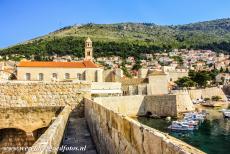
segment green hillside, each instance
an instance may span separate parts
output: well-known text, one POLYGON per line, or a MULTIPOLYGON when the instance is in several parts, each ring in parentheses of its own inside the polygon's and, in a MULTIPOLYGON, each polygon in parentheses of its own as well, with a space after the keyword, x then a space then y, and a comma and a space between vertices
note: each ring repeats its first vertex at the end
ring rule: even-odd
POLYGON ((220 19, 216 20, 196 23, 183 25, 171 26, 161 26, 149 23, 130 23, 108 24, 91 24, 68 26, 51 33, 47 35, 30 40, 22 44, 20 44, 4 49, 0 50, 0 54, 3 55, 19 54, 24 55, 29 58, 32 54, 39 58, 55 54, 64 55, 69 54, 83 57, 84 39, 89 36, 93 40, 94 46, 95 56, 103 56, 118 55, 122 56, 135 55, 139 55, 136 53, 150 53, 165 50, 169 51, 175 48, 188 48, 211 49, 218 52, 221 51, 230 52, 230 19, 220 19))

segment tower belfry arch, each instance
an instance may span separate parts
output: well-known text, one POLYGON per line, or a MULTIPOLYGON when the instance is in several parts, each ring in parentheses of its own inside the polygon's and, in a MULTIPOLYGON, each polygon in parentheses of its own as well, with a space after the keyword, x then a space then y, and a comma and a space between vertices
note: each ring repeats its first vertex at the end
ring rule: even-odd
POLYGON ((93 48, 91 39, 88 37, 85 42, 85 60, 93 60, 93 48))

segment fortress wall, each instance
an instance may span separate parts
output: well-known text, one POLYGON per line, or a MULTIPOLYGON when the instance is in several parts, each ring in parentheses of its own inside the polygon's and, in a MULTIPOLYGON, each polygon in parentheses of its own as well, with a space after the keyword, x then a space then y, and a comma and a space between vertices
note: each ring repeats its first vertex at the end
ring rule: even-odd
POLYGON ((160 116, 177 116, 177 111, 178 113, 176 106, 176 96, 174 95, 154 95, 152 96, 145 96, 144 103, 145 113, 150 112, 153 114, 160 116))
POLYGON ((62 109, 62 107, 44 107, 46 108, 40 107, 24 107, 20 108, 14 107, 10 107, 12 108, 0 108, 0 121, 1 121, 0 125, 0 129, 14 128, 22 130, 26 132, 27 133, 31 133, 36 130, 40 128, 48 127, 52 121, 52 118, 54 118, 59 114, 62 109))
POLYGON ((68 120, 69 115, 71 111, 71 107, 70 106, 66 106, 51 125, 45 132, 45 133, 41 135, 26 154, 39 154, 43 153, 44 154, 53 153, 57 153, 56 149, 57 150, 62 140, 62 139, 65 129, 66 124, 68 120), (50 149, 51 151, 49 151, 50 149), (53 149, 54 151, 52 151, 53 149))
POLYGON ((136 154, 140 153, 147 154, 157 154, 162 153, 179 154, 177 153, 184 154, 194 153, 197 154, 203 154, 203 152, 177 139, 166 134, 144 125, 132 119, 126 115, 126 113, 119 112, 114 111, 103 103, 97 103, 87 99, 85 99, 85 115, 88 125, 97 148, 98 153, 102 154, 105 153, 115 154, 117 153, 136 154))
POLYGON ((160 116, 177 116, 179 113, 187 111, 194 111, 194 107, 188 94, 189 93, 179 93, 181 94, 173 95, 159 95, 145 96, 141 95, 116 97, 99 97, 94 99, 94 101, 114 111, 115 112, 119 112, 125 114, 129 116, 139 116, 144 115, 148 112, 150 112, 153 114, 160 116))
POLYGON ((196 89, 192 90, 188 90, 188 92, 192 100, 197 100, 195 99, 201 98, 202 94, 202 90, 200 89, 196 89))
POLYGON ((145 113, 144 107, 141 107, 143 103, 144 99, 144 96, 142 95, 135 95, 133 96, 122 96, 108 97, 100 97, 94 98, 94 101, 116 112, 119 112, 124 113, 130 116, 142 115, 146 114, 145 113))
POLYGON ((72 104, 75 105, 79 103, 83 98, 84 97, 90 98, 90 86, 88 83, 84 82, 29 82, 0 82, 0 107, 17 107, 40 106, 64 106, 68 104, 72 104))
POLYGON ((195 108, 190 97, 190 96, 187 91, 180 91, 182 92, 178 92, 176 95, 177 105, 177 111, 178 113, 182 113, 190 111, 194 111, 195 109, 195 108))
POLYGON ((167 75, 168 73, 167 77, 168 75, 168 80, 170 81, 174 81, 173 82, 179 79, 180 78, 187 76, 188 76, 188 72, 168 72, 167 75))
POLYGON ((223 100, 227 100, 227 99, 222 89, 217 87, 212 87, 210 88, 200 89, 188 90, 189 92, 189 94, 192 100, 199 98, 201 98, 201 96, 204 98, 212 98, 212 96, 218 96, 222 97, 223 100))

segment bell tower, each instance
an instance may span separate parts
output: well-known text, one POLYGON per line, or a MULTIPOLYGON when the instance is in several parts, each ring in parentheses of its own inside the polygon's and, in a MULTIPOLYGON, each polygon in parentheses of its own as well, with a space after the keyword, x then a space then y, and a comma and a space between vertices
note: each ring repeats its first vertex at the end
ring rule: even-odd
POLYGON ((93 58, 93 51, 92 42, 90 38, 88 37, 85 42, 85 60, 91 60, 92 62, 93 58))

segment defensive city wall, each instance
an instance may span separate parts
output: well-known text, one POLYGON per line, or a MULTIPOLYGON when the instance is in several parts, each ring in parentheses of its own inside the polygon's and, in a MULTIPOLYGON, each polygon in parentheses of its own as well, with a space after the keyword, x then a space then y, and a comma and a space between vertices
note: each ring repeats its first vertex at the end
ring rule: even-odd
POLYGON ((94 99, 94 101, 114 111, 124 113, 128 115, 129 116, 141 116, 152 113, 151 114, 164 117, 168 116, 175 117, 182 113, 190 111, 194 111, 195 109, 188 94, 188 93, 181 92, 176 95, 159 95, 145 96, 141 95, 129 96, 118 97, 120 96, 110 97, 99 97, 94 99))
MULTIPOLYGON (((134 154, 144 153, 149 154, 158 154, 162 153, 167 154, 203 154, 203 152, 181 141, 166 134, 144 125, 126 115, 130 115, 144 113, 144 109, 140 111, 138 107, 141 107, 138 102, 143 101, 142 97, 132 97, 128 98, 127 97, 125 102, 122 98, 119 104, 118 98, 112 100, 110 104, 109 97, 105 99, 101 98, 99 103, 92 100, 85 99, 85 116, 90 130, 97 148, 98 152, 102 154, 104 153, 115 154, 117 153, 134 154), (122 103, 125 107, 120 107, 122 103), (113 104, 113 107, 109 106, 113 104), (135 106, 138 105, 137 109, 135 106)), ((168 99, 172 98, 174 96, 170 96, 168 99)))
POLYGON ((24 140, 19 142, 16 146, 24 146, 28 145, 33 147, 26 153, 48 153, 57 153, 57 151, 49 151, 57 149, 61 142, 69 116, 73 108, 78 111, 78 116, 85 116, 87 122, 97 148, 98 153, 149 153, 153 154, 164 153, 195 153, 197 154, 204 153, 189 145, 166 134, 141 124, 137 121, 132 119, 131 116, 135 116, 144 115, 148 112, 162 116, 175 116, 179 113, 187 111, 194 110, 188 93, 182 93, 175 95, 141 96, 111 97, 101 98, 96 98, 92 102, 90 95, 90 84, 83 82, 46 82, 8 82, 4 83, 0 83, 0 107, 2 116, 11 119, 4 121, 4 125, 8 127, 0 128, 1 133, 7 135, 3 136, 6 139, 0 141, 0 147, 10 145, 9 136, 13 137, 19 135, 16 139, 20 140, 20 135, 24 135, 24 140), (15 130, 20 131, 18 134, 12 134, 15 130), (30 141, 30 142, 24 145, 20 143, 30 141), (39 130, 35 135, 34 130, 39 130), (39 151, 32 151, 35 149, 39 149, 39 151), (33 117, 32 122, 29 117, 33 117), (14 118, 18 121, 13 121, 14 118))
POLYGON ((227 99, 222 89, 220 88, 214 87, 210 87, 212 88, 198 89, 188 90, 190 96, 192 100, 196 100, 198 98, 210 98, 211 100, 212 96, 220 96, 223 100, 227 100, 227 99))
POLYGON ((32 82, 24 82, 16 81, 14 82, 0 82, 0 107, 18 107, 47 106, 56 106, 75 105, 81 102, 82 98, 85 97, 90 97, 90 84, 86 82, 32 82))
MULTIPOLYGON (((8 149, 1 149, 4 147, 26 147, 34 145, 39 148, 40 152, 50 153, 49 149, 54 149, 58 147, 61 142, 62 138, 65 128, 71 109, 75 108, 77 110, 78 116, 84 116, 84 107, 83 98, 90 98, 90 84, 85 82, 45 82, 19 82, 17 81, 13 82, 0 82, 0 121, 1 119, 0 130, 1 139, 0 142, 0 153, 9 154, 16 152, 8 149), (36 139, 38 141, 35 143, 36 139), (47 151, 42 151, 45 149, 47 151), (50 148, 43 148, 48 147, 50 148)), ((23 150, 18 153, 26 153, 23 150)), ((35 151, 31 152, 35 154, 35 151)))

